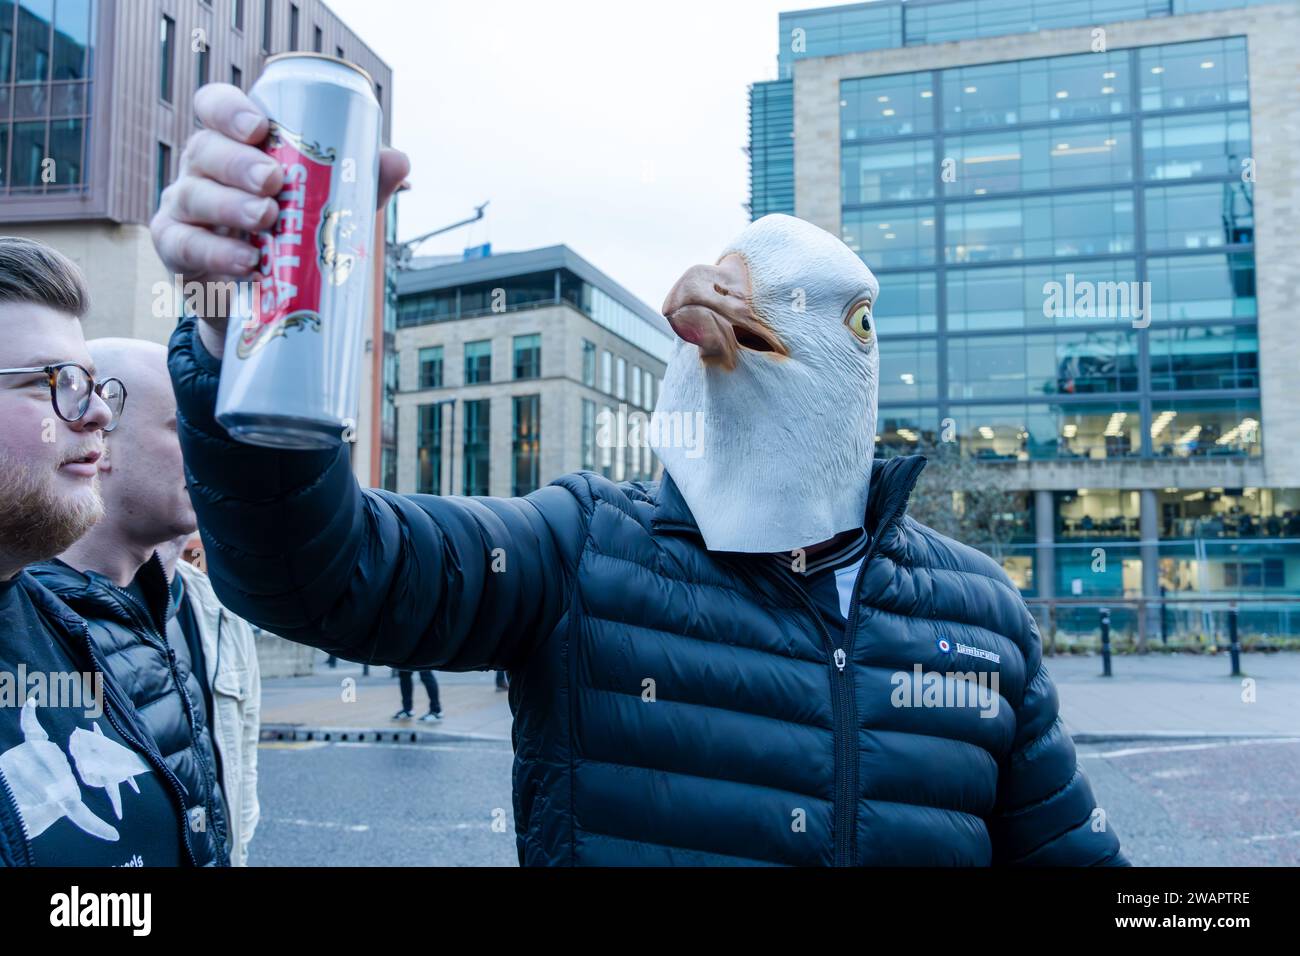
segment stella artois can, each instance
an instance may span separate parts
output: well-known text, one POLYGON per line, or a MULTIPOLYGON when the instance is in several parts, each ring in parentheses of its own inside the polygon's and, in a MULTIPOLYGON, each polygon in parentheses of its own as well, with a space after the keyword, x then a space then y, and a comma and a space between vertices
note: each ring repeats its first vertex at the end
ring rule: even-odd
POLYGON ((375 235, 382 115, 369 75, 347 61, 309 52, 272 56, 249 94, 270 119, 270 132, 262 147, 281 165, 284 175, 277 219, 271 230, 254 238, 261 251, 260 274, 239 299, 229 322, 215 417, 233 437, 248 443, 285 448, 330 448, 353 439, 366 320, 373 307, 374 258, 385 254, 375 235))

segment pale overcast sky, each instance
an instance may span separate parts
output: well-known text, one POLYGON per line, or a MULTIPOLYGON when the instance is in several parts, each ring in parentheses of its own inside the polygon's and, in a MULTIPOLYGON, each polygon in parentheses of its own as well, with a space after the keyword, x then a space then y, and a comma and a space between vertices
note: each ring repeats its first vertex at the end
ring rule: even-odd
POLYGON ((649 5, 621 0, 454 0, 328 0, 329 4, 393 69, 393 143, 412 158, 411 190, 401 199, 399 237, 405 239, 472 214, 472 206, 490 199, 486 221, 422 244, 418 254, 454 253, 489 240, 497 252, 565 243, 657 310, 675 278, 690 264, 714 261, 724 245, 747 223, 747 84, 775 77, 779 11, 829 4, 794 0, 664 0, 649 5))

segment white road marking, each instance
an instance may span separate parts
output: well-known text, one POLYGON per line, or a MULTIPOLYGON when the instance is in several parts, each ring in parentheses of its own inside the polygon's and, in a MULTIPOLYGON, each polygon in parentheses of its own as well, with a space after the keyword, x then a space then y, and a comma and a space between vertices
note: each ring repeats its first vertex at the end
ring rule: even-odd
POLYGON ((1300 737, 1288 738, 1263 738, 1219 741, 1207 743, 1126 748, 1112 751, 1079 753, 1079 757, 1092 759, 1120 757, 1144 754, 1183 751, 1193 751, 1232 747, 1263 745, 1290 744, 1300 743, 1300 737))

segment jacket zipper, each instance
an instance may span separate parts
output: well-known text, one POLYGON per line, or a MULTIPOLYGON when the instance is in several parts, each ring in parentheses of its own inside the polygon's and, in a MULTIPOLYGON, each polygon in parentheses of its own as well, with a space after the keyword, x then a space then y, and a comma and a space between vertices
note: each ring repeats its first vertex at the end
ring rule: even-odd
MULTIPOLYGON (((179 689, 191 729, 192 749, 206 776, 212 780, 214 786, 220 786, 220 781, 216 779, 215 768, 209 766, 202 747, 193 739, 198 727, 193 704, 187 689, 179 677, 175 652, 164 636, 160 635, 145 615, 138 615, 139 606, 134 596, 111 582, 106 583, 128 602, 128 610, 139 619, 166 652, 173 681, 179 689)), ((207 820, 215 831, 213 846, 216 857, 213 862, 219 862, 226 835, 221 828, 209 793, 204 805, 207 820)), ((151 560, 158 560, 156 552, 151 560)), ((164 582, 166 577, 164 569, 164 582)))
POLYGON ((34 865, 34 860, 26 832, 26 827, 16 800, 8 783, 3 774, 0 774, 0 788, 3 792, 12 819, 18 828, 19 845, 12 850, 19 856, 18 864, 28 866, 34 865))
POLYGON ((853 841, 856 822, 857 761, 856 757, 857 733, 852 674, 846 667, 855 641, 859 606, 858 596, 864 574, 875 556, 881 537, 896 521, 902 509, 896 507, 880 521, 867 549, 854 581, 850 611, 845 624, 843 645, 835 646, 805 590, 782 574, 774 575, 785 589, 794 593, 812 617, 830 651, 835 750, 836 798, 833 813, 835 836, 835 866, 854 866, 853 841))
MULTIPOLYGON (((179 780, 175 777, 159 755, 155 756, 154 751, 136 740, 115 718, 110 707, 105 705, 104 712, 105 717, 121 737, 129 742, 153 764, 156 771, 169 782, 181 809, 181 840, 192 866, 198 867, 198 862, 189 840, 189 824, 188 815, 185 811, 186 804, 179 780)), ((102 672, 106 669, 99 663, 89 628, 84 620, 78 619, 85 637, 85 641, 92 664, 102 672)), ((106 696, 105 704, 109 703, 106 696)))
POLYGON ((857 608, 857 592, 868 561, 864 558, 853 587, 854 602, 845 629, 844 644, 835 645, 818 612, 804 590, 781 574, 776 576, 782 587, 794 594, 811 616, 829 652, 828 664, 832 691, 835 774, 835 797, 833 805, 834 866, 851 866, 855 863, 852 849, 854 828, 856 820, 856 762, 854 749, 857 745, 856 714, 853 698, 852 672, 846 668, 857 608))

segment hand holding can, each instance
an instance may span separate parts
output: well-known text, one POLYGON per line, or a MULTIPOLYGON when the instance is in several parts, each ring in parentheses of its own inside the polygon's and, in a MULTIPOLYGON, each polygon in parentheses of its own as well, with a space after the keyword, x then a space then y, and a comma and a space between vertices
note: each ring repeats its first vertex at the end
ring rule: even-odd
MULTIPOLYGON (((195 113, 203 128, 191 136, 181 157, 178 177, 164 190, 158 210, 150 223, 154 246, 168 271, 186 282, 225 282, 255 279, 259 275, 260 247, 253 242, 257 234, 271 227, 280 211, 275 199, 283 185, 281 167, 258 146, 266 140, 270 123, 264 111, 238 88, 228 84, 210 82, 195 93, 195 113)), ((409 172, 408 158, 398 150, 383 148, 379 157, 380 175, 378 206, 383 206, 409 172)), ((227 317, 224 313, 202 314, 198 329, 205 345, 217 359, 223 356, 227 317)), ((211 304, 220 305, 223 297, 211 297, 211 304)))

